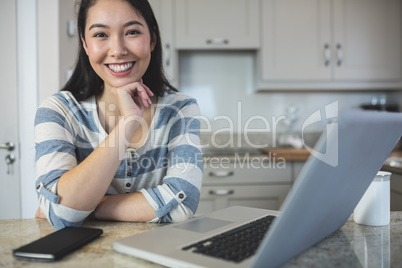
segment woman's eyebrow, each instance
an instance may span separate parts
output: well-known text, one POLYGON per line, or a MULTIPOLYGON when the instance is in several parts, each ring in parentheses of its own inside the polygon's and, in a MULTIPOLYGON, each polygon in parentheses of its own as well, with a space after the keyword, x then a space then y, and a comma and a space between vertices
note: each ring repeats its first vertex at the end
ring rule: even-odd
POLYGON ((132 20, 134 21, 130 21, 124 24, 123 27, 127 27, 133 25, 138 25, 142 26, 144 25, 140 22, 136 20, 132 20))
MULTIPOLYGON (((139 25, 143 27, 143 24, 140 22, 136 20, 132 20, 134 21, 130 21, 124 24, 123 27, 127 27, 133 25, 139 25)), ((104 28, 109 29, 110 27, 106 25, 99 23, 97 23, 92 25, 89 27, 89 31, 90 30, 94 28, 104 28)))
POLYGON ((94 24, 89 27, 89 31, 90 30, 94 28, 111 28, 108 26, 103 24, 97 23, 98 24, 94 24))

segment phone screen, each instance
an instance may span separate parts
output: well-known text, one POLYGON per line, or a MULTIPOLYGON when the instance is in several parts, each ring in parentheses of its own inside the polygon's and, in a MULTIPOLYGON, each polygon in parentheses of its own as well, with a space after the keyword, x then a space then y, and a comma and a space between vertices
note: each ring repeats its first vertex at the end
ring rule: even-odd
POLYGON ((67 227, 57 231, 32 242, 17 249, 13 250, 13 254, 16 258, 28 260, 43 261, 54 261, 59 259, 71 252, 99 237, 103 233, 102 229, 81 227, 67 227))

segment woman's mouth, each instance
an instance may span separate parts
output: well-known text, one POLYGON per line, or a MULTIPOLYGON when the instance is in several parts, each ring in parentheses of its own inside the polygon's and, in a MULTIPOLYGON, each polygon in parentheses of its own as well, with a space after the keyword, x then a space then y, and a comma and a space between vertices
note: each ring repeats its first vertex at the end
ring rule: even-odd
POLYGON ((119 64, 107 64, 107 66, 113 73, 118 74, 124 74, 130 70, 133 67, 134 63, 135 62, 129 62, 131 63, 119 64))

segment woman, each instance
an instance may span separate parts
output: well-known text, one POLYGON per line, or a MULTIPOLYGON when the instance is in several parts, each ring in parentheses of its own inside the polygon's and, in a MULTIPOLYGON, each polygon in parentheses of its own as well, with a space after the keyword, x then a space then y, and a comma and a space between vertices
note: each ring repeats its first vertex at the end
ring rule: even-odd
POLYGON ((78 16, 78 29, 80 37, 80 50, 77 65, 72 77, 63 90, 43 102, 36 115, 35 132, 37 178, 36 185, 40 206, 36 217, 46 217, 53 226, 58 229, 68 226, 78 226, 91 214, 97 219, 125 221, 141 221, 168 222, 185 220, 194 215, 199 201, 202 176, 202 159, 199 147, 199 109, 195 100, 176 92, 163 75, 161 43, 158 26, 149 3, 144 0, 81 0, 78 16))

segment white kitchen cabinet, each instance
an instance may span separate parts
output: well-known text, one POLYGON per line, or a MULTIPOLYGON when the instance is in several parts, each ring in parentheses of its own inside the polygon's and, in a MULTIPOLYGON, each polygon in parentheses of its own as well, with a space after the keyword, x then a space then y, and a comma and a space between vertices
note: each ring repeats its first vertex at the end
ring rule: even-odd
POLYGON ((401 79, 401 0, 366 0, 362 1, 338 0, 333 0, 334 29, 333 38, 334 59, 333 64, 335 68, 334 75, 334 80, 397 80, 401 79))
POLYGON ((173 7, 172 0, 149 0, 160 29, 160 33, 162 42, 163 56, 163 63, 166 76, 170 83, 177 84, 176 78, 177 66, 177 53, 174 46, 174 42, 173 13, 173 7))
POLYGON ((325 59, 325 53, 330 53, 330 43, 331 39, 330 28, 330 0, 263 0, 262 5, 262 46, 261 50, 262 60, 262 80, 301 80, 305 79, 324 80, 330 79, 331 75, 329 58, 325 59))
POLYGON ((292 185, 292 171, 291 164, 287 162, 286 166, 276 166, 269 162, 266 156, 262 162, 260 157, 251 157, 245 161, 244 159, 237 159, 237 161, 228 162, 223 158, 214 157, 215 161, 207 162, 204 168, 203 184, 201 192, 200 202, 197 210, 197 214, 202 214, 234 205, 255 207, 267 209, 278 210, 286 197, 292 185))
POLYGON ((392 82, 401 81, 401 0, 395 0, 294 0, 262 0, 262 13, 261 17, 262 37, 261 59, 260 64, 261 72, 260 77, 263 81, 284 83, 282 82, 295 83, 312 82, 325 82, 321 85, 339 84, 339 82, 364 82, 367 88, 367 82, 392 82))
POLYGON ((304 161, 295 161, 291 163, 292 173, 292 181, 294 184, 294 182, 297 178, 303 167, 306 162, 304 161))
POLYGON ((175 13, 176 47, 179 49, 254 49, 259 48, 259 0, 175 0, 175 13))

